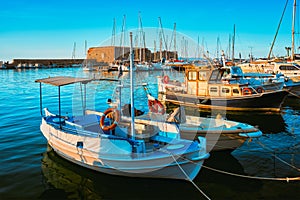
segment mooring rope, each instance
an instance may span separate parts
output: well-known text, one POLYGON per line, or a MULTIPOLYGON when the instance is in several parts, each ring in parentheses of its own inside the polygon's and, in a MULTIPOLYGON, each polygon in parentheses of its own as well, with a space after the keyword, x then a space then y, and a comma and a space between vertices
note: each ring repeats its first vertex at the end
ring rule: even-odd
POLYGON ((279 178, 263 177, 251 176, 239 174, 229 172, 222 170, 217 169, 203 165, 204 168, 214 171, 225 174, 234 176, 239 177, 253 179, 264 180, 281 181, 288 181, 286 182, 292 181, 296 181, 300 180, 300 177, 294 177, 290 178, 290 177, 283 178, 279 178))
MULTIPOLYGON (((279 178, 273 177, 267 177, 253 176, 245 175, 229 172, 222 170, 207 166, 206 167, 203 163, 202 167, 207 169, 213 171, 224 174, 238 177, 243 178, 254 179, 261 180, 278 181, 287 181, 285 182, 294 181, 300 181, 300 177, 277 177, 279 178)), ((190 160, 185 158, 186 157, 179 156, 180 158, 190 162, 194 164, 196 164, 196 163, 190 160)), ((192 180, 191 179, 192 184, 204 195, 204 194, 192 180)), ((172 156, 176 163, 179 165, 172 154, 168 152, 166 153, 168 153, 172 156)), ((183 170, 181 167, 181 166, 178 167, 183 170)), ((298 168, 297 170, 299 170, 298 168)), ((189 180, 189 177, 188 178, 189 180)))
POLYGON ((300 98, 300 96, 295 93, 291 92, 292 91, 287 90, 288 93, 298 98, 300 98))
MULTIPOLYGON (((217 169, 207 166, 203 165, 203 168, 205 168, 216 172, 225 174, 238 177, 245 178, 263 180, 280 181, 287 181, 285 182, 294 181, 299 181, 300 179, 300 177, 280 177, 276 178, 270 177, 265 177, 253 176, 238 174, 217 169)), ((273 155, 275 159, 277 159, 283 163, 297 170, 298 171, 300 171, 300 169, 288 163, 274 154, 271 149, 267 147, 263 144, 260 141, 256 140, 257 144, 258 144, 264 149, 269 151, 266 153, 269 153, 273 155)), ((257 152, 259 151, 254 151, 257 152)))
MULTIPOLYGON (((186 177, 188 181, 192 183, 195 188, 207 199, 210 200, 210 198, 197 186, 194 182, 187 174, 177 161, 177 160, 172 153, 166 150, 159 149, 159 151, 164 152, 162 153, 166 153, 170 155, 172 156, 170 157, 172 157, 174 161, 182 172, 186 177)), ((198 164, 194 162, 183 157, 179 155, 178 154, 178 158, 181 158, 190 162, 193 164, 197 165, 198 164)))

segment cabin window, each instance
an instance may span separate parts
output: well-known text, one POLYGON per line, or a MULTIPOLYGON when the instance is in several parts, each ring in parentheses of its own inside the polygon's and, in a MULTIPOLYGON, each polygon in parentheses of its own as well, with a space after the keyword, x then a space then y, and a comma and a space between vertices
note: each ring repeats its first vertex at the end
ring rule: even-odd
POLYGON ((218 88, 216 87, 211 87, 210 90, 211 93, 215 93, 218 92, 218 88))
POLYGON ((235 88, 232 90, 233 94, 239 94, 239 90, 236 88, 235 88))
POLYGON ((207 80, 207 73, 205 72, 199 72, 199 80, 207 80))
POLYGON ((190 71, 192 72, 188 72, 188 80, 196 81, 197 79, 197 72, 190 71))
POLYGON ((211 76, 211 80, 216 80, 218 73, 218 71, 213 71, 211 76))
POLYGON ((214 70, 211 75, 210 80, 212 82, 216 82, 220 81, 221 77, 221 75, 219 71, 220 70, 214 70))
POLYGON ((226 94, 230 93, 230 89, 228 88, 222 88, 222 93, 228 93, 226 94))

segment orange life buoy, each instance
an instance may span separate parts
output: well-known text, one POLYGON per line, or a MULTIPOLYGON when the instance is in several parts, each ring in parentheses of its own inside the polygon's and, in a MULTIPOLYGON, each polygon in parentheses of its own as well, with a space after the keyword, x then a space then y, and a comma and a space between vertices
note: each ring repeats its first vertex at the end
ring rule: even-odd
POLYGON ((170 79, 169 76, 165 75, 163 78, 163 83, 168 84, 170 79))
POLYGON ((242 93, 244 95, 251 95, 252 93, 253 92, 249 89, 251 88, 243 88, 242 93))
POLYGON ((105 131, 107 131, 115 129, 119 121, 120 115, 119 116, 119 111, 113 108, 110 108, 106 110, 101 117, 100 122, 100 128, 105 131), (110 125, 108 126, 104 125, 104 122, 107 115, 108 117, 108 113, 109 114, 111 113, 115 114, 110 118, 114 118, 114 122, 110 125))
POLYGON ((263 93, 265 90, 261 87, 257 87, 256 90, 258 93, 263 93))
POLYGON ((154 100, 148 100, 148 106, 150 111, 154 113, 158 113, 163 114, 165 113, 165 109, 161 102, 156 99, 154 100))

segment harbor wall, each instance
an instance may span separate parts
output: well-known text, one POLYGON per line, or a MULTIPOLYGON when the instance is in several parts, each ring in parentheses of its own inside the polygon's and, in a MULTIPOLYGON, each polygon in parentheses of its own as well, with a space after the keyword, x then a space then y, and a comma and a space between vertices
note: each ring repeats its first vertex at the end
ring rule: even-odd
POLYGON ((13 59, 11 63, 5 63, 6 70, 7 69, 14 69, 18 67, 18 66, 29 67, 31 66, 34 67, 40 66, 47 67, 70 67, 77 65, 79 65, 83 63, 84 59, 13 59))

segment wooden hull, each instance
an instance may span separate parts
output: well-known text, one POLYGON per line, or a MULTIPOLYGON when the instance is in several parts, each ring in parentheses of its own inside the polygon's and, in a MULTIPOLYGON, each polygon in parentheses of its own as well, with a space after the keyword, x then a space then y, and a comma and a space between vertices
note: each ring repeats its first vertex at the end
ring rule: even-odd
POLYGON ((185 94, 180 93, 168 92, 163 96, 163 100, 169 102, 182 105, 201 108, 206 109, 229 110, 234 111, 266 111, 279 112, 281 108, 281 105, 289 92, 282 90, 280 91, 266 92, 254 95, 248 96, 234 97, 227 97, 229 98, 224 97, 200 96, 185 94))

